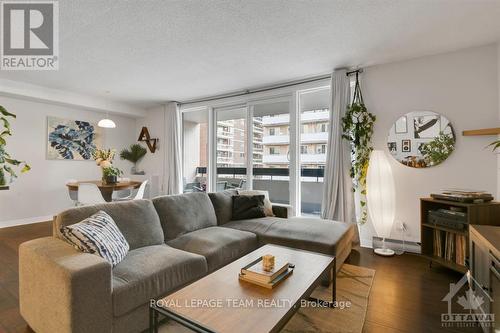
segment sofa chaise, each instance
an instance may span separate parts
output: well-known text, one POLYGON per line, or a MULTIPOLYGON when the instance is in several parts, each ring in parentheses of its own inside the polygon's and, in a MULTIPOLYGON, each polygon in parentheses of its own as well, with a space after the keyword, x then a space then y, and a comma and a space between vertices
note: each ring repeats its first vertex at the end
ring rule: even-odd
POLYGON ((57 215, 53 222, 53 236, 32 240, 21 244, 19 251, 19 266, 20 312, 32 329, 37 333, 140 332, 148 328, 148 308, 150 299, 166 295, 216 270, 265 244, 270 243, 318 252, 337 256, 338 269, 350 253, 355 231, 353 225, 334 221, 306 218, 287 218, 287 210, 279 206, 272 206, 276 217, 232 221, 232 197, 236 192, 226 191, 217 193, 193 193, 158 197, 151 200, 138 200, 72 208, 57 215), (79 252, 62 239, 61 228, 78 222, 101 210, 107 212, 113 219, 129 244, 130 250, 124 259, 114 267, 100 256, 79 252))

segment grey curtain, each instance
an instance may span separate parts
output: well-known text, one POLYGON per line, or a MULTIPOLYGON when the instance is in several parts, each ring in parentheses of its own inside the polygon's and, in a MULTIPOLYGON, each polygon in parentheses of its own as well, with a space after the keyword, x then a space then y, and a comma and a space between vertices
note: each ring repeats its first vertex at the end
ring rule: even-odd
POLYGON ((322 218, 334 220, 349 223, 356 223, 355 213, 354 196, 352 189, 352 181, 349 173, 351 161, 350 152, 350 146, 347 140, 342 139, 342 118, 345 114, 350 100, 350 86, 349 79, 346 74, 346 70, 336 70, 332 73, 331 82, 330 105, 331 109, 329 123, 329 131, 325 170, 322 206, 322 218))
POLYGON ((163 145, 165 148, 165 158, 164 193, 168 195, 173 194, 179 194, 182 192, 181 165, 181 119, 180 110, 178 104, 172 102, 165 105, 165 141, 163 145))

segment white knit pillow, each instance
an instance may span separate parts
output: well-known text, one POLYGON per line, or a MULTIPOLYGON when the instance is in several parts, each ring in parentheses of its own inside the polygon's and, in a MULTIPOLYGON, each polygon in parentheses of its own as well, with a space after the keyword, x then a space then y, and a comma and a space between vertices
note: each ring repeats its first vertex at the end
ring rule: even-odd
POLYGON ((273 212, 272 205, 272 204, 269 198, 269 194, 268 191, 258 190, 238 190, 238 194, 241 195, 249 196, 258 195, 263 195, 265 196, 264 201, 264 211, 266 216, 274 217, 275 216, 273 212))
POLYGON ((65 239, 69 243, 79 250, 86 253, 97 254, 115 266, 127 255, 129 249, 129 245, 113 220, 105 211, 100 211, 78 223, 61 228, 61 232, 65 239))

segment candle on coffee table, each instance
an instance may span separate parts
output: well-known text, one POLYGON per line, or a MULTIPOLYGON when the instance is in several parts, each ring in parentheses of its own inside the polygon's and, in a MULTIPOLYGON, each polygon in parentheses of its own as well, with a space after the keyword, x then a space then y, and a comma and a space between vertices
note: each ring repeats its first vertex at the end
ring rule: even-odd
POLYGON ((273 255, 267 254, 262 257, 263 269, 266 271, 272 271, 274 268, 275 262, 275 258, 273 255))

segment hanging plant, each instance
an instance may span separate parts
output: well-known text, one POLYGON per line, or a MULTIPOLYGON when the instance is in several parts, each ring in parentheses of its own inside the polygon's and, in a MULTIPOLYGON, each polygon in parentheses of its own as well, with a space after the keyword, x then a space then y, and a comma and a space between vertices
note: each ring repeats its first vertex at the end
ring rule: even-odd
POLYGON ((21 173, 28 172, 31 168, 26 162, 17 160, 12 158, 10 154, 6 151, 7 137, 12 135, 10 124, 7 117, 16 118, 14 114, 10 113, 2 106, 0 106, 0 121, 2 125, 0 128, 0 188, 7 188, 8 183, 12 183, 12 182, 17 176, 15 169, 17 167, 21 167, 21 173), (7 179, 7 173, 10 177, 9 182, 7 179))
POLYGON ((351 150, 351 164, 350 175, 353 180, 353 191, 358 190, 361 195, 360 203, 361 213, 359 223, 364 224, 367 220, 368 215, 366 201, 366 178, 368 167, 370 154, 373 149, 371 144, 371 140, 373 133, 373 129, 376 116, 367 111, 363 99, 359 82, 358 72, 356 72, 356 83, 352 102, 348 107, 345 115, 342 119, 343 131, 342 137, 350 142, 351 150))

